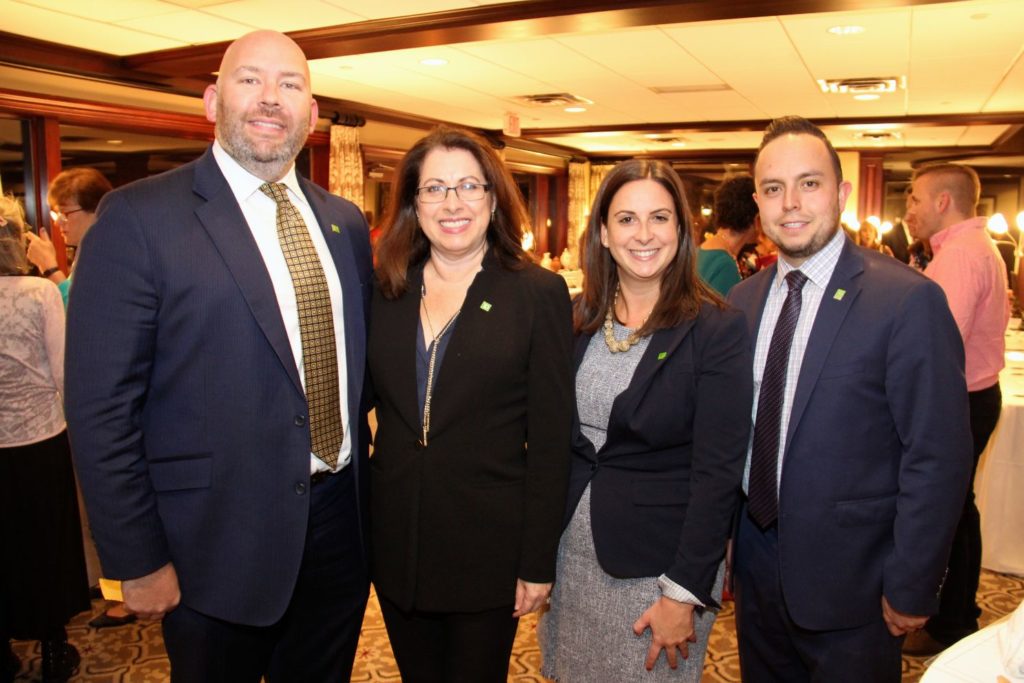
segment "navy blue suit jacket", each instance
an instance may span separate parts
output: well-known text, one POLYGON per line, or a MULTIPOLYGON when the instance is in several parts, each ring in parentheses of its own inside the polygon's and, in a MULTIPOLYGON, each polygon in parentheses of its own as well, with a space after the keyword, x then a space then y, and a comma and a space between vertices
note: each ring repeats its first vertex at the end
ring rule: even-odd
MULTIPOLYGON (((791 618, 801 627, 818 630, 849 628, 881 618, 881 598, 884 594, 895 609, 912 615, 936 613, 952 537, 963 506, 972 463, 963 344, 940 287, 889 256, 859 248, 847 240, 817 313, 800 370, 787 433, 779 495, 778 544, 782 589, 791 618)), ((767 294, 778 269, 775 265, 733 288, 729 300, 747 314, 751 344, 755 345, 767 294)), ((738 548, 737 567, 744 561, 738 548)))
MULTIPOLYGON (((749 431, 752 396, 749 346, 744 316, 734 309, 723 310, 705 302, 697 318, 653 334, 628 387, 614 399, 608 422, 606 442, 598 452, 581 431, 577 414, 575 421, 567 517, 568 523, 588 482, 591 487, 591 522, 597 558, 605 572, 619 578, 646 577, 666 575, 708 605, 717 604, 711 595, 716 573, 723 556, 739 496, 749 431)), ((580 365, 592 335, 577 337, 576 368, 580 365)))
MULTIPOLYGON (((201 158, 173 171, 123 187, 105 196, 77 262, 68 320, 66 411, 76 464, 105 575, 117 579, 137 578, 173 561, 185 605, 203 613, 239 624, 266 625, 277 622, 289 604, 304 548, 309 506, 310 444, 305 397, 268 272, 238 204, 209 149, 201 158)), ((353 442, 352 463, 358 481, 364 480, 368 433, 362 399, 371 262, 366 222, 355 206, 299 178, 336 264, 343 295, 348 399, 353 442)))

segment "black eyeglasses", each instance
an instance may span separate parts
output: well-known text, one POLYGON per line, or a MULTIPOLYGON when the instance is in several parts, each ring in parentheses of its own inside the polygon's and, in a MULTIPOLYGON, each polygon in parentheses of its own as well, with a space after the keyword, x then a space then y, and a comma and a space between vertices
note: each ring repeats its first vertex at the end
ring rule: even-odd
POLYGON ((85 210, 80 207, 64 212, 66 211, 51 210, 50 214, 53 223, 63 222, 66 221, 69 216, 73 214, 85 210))
POLYGON ((416 195, 422 203, 440 203, 446 200, 449 191, 454 190, 458 198, 464 201, 473 201, 482 199, 491 188, 490 184, 471 183, 467 182, 451 187, 441 184, 429 185, 417 188, 416 195))

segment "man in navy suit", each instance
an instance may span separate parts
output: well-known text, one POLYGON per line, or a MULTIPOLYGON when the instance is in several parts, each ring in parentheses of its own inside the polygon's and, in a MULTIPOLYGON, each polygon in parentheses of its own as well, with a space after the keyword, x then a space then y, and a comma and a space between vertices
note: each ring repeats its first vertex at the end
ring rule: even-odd
POLYGON ((78 261, 68 315, 67 412, 76 463, 105 574, 122 582, 126 608, 145 618, 161 618, 174 681, 340 681, 349 679, 368 589, 363 538, 367 435, 362 395, 366 322, 371 264, 367 227, 359 209, 297 176, 294 162, 318 116, 301 48, 283 34, 263 31, 243 36, 226 50, 217 80, 203 96, 208 119, 216 123, 216 142, 201 158, 178 169, 121 188, 105 197, 78 261), (299 318, 309 305, 291 255, 283 252, 290 239, 301 242, 305 266, 318 272, 318 328, 299 318), (330 358, 329 372, 313 370, 314 349, 330 358), (332 385, 330 394, 306 392, 309 385, 332 385), (307 330, 318 329, 314 345, 307 330))
POLYGON ((740 662, 744 681, 899 682, 900 646, 905 634, 920 628, 937 606, 952 537, 963 503, 972 462, 962 341, 940 288, 913 270, 884 255, 856 247, 839 228, 839 217, 852 186, 843 180, 838 156, 822 132, 803 118, 789 117, 774 121, 766 131, 755 165, 756 198, 765 232, 779 247, 780 262, 735 287, 729 300, 747 314, 754 351, 754 435, 743 488, 748 497, 739 519, 734 558, 740 662), (779 338, 787 338, 782 355, 769 351, 779 338))

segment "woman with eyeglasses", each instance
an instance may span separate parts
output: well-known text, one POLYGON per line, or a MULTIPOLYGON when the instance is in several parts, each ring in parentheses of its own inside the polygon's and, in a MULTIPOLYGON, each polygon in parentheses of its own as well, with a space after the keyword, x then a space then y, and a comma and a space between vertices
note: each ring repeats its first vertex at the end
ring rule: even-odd
POLYGON ((565 500, 572 410, 571 357, 571 308, 566 283, 558 276, 537 267, 519 245, 527 217, 519 191, 494 150, 482 139, 466 131, 442 126, 415 144, 400 163, 390 210, 377 249, 378 267, 369 334, 368 361, 378 424, 371 464, 371 514, 372 576, 403 682, 504 682, 519 617, 542 607, 550 592, 565 500))
MULTIPOLYGON (((67 246, 77 249, 86 233, 95 221, 98 204, 104 195, 113 189, 110 183, 98 170, 87 167, 66 169, 58 174, 50 184, 47 194, 47 201, 51 208, 51 225, 59 228, 67 246)), ((59 269, 55 248, 45 228, 41 228, 37 236, 27 231, 29 241, 28 260, 36 266, 42 275, 58 285, 66 308, 71 280, 59 269)))

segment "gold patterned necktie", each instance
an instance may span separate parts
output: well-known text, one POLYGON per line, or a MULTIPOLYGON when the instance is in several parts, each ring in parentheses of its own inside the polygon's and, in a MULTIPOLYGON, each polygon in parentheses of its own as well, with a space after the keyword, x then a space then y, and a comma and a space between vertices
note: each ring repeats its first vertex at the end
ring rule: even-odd
POLYGON ((299 321, 312 453, 332 469, 336 466, 343 438, 343 428, 340 408, 338 366, 332 312, 327 280, 302 216, 288 198, 286 186, 280 183, 264 183, 259 190, 277 203, 276 223, 278 239, 294 285, 299 321))

